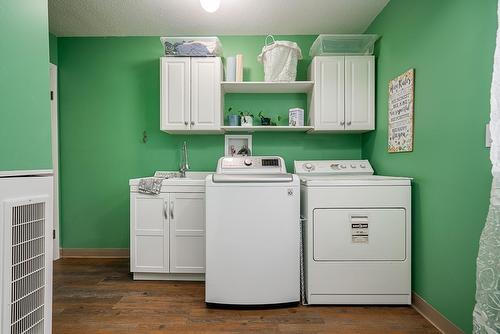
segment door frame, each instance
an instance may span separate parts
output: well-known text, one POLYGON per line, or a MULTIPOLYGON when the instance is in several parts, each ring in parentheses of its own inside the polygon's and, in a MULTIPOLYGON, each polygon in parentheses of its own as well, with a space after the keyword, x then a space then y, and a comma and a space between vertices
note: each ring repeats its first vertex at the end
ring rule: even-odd
POLYGON ((50 92, 51 114, 51 131, 52 153, 53 181, 53 259, 54 261, 60 258, 60 241, 59 206, 59 152, 58 119, 58 89, 57 74, 58 72, 57 65, 50 63, 49 65, 50 81, 50 92))

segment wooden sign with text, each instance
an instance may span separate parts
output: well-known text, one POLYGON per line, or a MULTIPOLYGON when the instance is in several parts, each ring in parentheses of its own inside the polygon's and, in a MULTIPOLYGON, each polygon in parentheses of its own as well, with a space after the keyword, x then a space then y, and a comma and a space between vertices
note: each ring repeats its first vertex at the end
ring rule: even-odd
POLYGON ((413 151, 413 139, 414 99, 414 69, 410 69, 404 73, 389 82, 388 115, 388 152, 409 152, 413 151))

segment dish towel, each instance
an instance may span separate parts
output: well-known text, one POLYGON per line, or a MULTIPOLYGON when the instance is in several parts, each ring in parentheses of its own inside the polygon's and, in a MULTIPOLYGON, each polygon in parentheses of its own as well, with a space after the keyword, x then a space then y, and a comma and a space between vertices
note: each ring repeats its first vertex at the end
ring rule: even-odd
POLYGON ((161 190, 162 182, 164 178, 153 177, 149 177, 147 178, 143 178, 139 180, 139 185, 138 187, 139 193, 155 195, 159 194, 161 190))

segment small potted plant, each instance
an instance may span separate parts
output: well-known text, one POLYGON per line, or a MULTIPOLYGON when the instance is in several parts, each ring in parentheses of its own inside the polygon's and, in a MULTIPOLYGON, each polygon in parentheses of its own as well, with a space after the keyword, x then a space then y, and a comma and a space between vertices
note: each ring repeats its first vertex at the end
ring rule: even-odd
POLYGON ((281 121, 281 116, 279 115, 277 116, 277 120, 276 122, 272 121, 270 121, 270 125, 273 126, 277 126, 277 123, 281 121))
POLYGON ((243 112, 240 112, 241 126, 244 127, 251 127, 253 124, 253 115, 247 111, 243 112))
POLYGON ((267 117, 264 116, 262 111, 260 111, 258 115, 258 117, 259 117, 261 121, 261 125, 263 126, 267 126, 271 125, 271 118, 267 117))
POLYGON ((229 126, 239 126, 240 116, 237 114, 231 114, 232 110, 232 108, 231 106, 228 110, 228 116, 229 126))

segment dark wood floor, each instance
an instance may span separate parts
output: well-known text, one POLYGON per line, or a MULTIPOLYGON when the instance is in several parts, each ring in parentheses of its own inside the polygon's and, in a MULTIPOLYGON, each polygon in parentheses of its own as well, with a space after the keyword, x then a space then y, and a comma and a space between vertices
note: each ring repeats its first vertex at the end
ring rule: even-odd
POLYGON ((258 310, 234 310, 206 308, 204 301, 204 284, 200 282, 171 282, 133 281, 128 271, 128 259, 61 259, 54 264, 54 301, 53 334, 70 333, 74 334, 83 333, 374 333, 440 333, 411 307, 319 306, 300 306, 287 308, 258 310))

